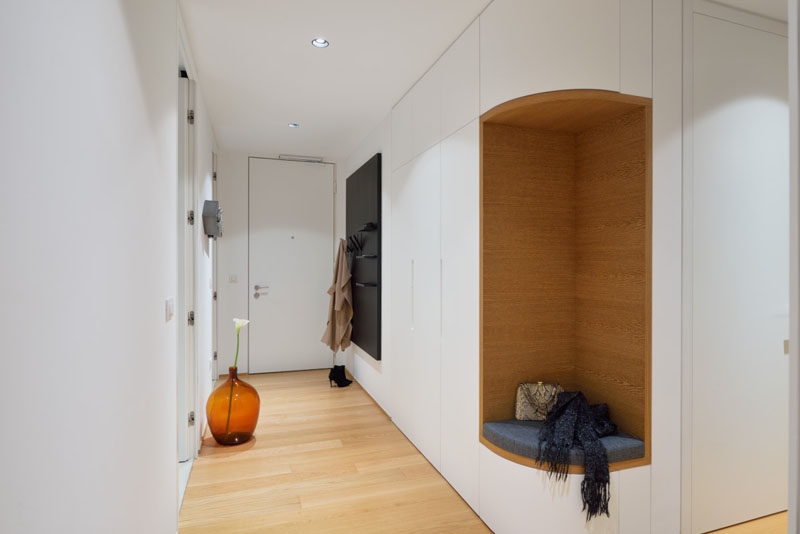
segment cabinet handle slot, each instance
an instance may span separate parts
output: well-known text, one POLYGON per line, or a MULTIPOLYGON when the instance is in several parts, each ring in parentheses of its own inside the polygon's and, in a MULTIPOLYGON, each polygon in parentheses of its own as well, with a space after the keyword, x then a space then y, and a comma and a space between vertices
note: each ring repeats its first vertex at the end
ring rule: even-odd
POLYGON ((415 317, 415 298, 414 294, 415 284, 415 277, 414 260, 415 259, 411 258, 411 275, 410 279, 411 299, 411 330, 414 331, 415 317))
POLYGON ((440 308, 440 336, 444 335, 443 334, 443 258, 440 257, 440 298, 439 302, 440 308))

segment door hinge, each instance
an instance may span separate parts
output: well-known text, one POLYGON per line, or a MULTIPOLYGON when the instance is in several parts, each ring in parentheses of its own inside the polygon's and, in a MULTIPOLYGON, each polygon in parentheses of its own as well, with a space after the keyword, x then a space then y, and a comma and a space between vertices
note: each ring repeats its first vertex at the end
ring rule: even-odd
POLYGON ((215 351, 213 353, 213 359, 215 362, 218 358, 218 353, 219 352, 215 351))
POLYGON ((192 109, 188 110, 187 117, 188 123, 193 125, 195 121, 195 117, 194 110, 190 110, 192 109))
POLYGON ((190 411, 188 415, 188 425, 191 426, 195 425, 196 415, 195 416, 195 411, 190 411))
POLYGON ((194 225, 195 219, 195 214, 194 210, 189 210, 187 214, 187 220, 188 224, 193 225, 194 225))
POLYGON ((188 325, 193 326, 195 322, 195 315, 194 311, 189 311, 188 314, 187 321, 188 325))
POLYGON ((213 181, 216 181, 217 179, 217 172, 215 171, 213 171, 212 176, 213 181))
POLYGON ((212 297, 215 302, 217 299, 217 291, 213 291, 212 297))

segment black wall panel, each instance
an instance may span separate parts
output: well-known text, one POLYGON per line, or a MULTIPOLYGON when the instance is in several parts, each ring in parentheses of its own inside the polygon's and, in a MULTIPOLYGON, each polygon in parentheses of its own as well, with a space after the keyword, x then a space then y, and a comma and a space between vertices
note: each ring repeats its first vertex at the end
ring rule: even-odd
POLYGON ((346 179, 346 232, 348 239, 348 247, 354 254, 351 268, 354 312, 353 321, 352 342, 376 359, 381 360, 381 236, 382 232, 381 215, 381 155, 379 152, 346 179))

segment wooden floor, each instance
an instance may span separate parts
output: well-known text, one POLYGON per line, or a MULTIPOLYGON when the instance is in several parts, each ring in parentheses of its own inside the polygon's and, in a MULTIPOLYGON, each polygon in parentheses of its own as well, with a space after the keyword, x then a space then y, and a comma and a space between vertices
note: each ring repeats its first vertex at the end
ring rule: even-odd
POLYGON ((346 388, 330 388, 325 370, 242 376, 257 389, 261 398, 261 412, 254 440, 236 447, 221 447, 210 437, 205 438, 199 457, 194 463, 180 515, 180 532, 184 534, 217 532, 229 534, 249 532, 314 533, 457 533, 490 532, 478 517, 397 428, 356 382, 346 388))
POLYGON ((713 532, 713 534, 785 534, 788 529, 788 517, 786 512, 783 512, 762 518, 719 530, 713 532))

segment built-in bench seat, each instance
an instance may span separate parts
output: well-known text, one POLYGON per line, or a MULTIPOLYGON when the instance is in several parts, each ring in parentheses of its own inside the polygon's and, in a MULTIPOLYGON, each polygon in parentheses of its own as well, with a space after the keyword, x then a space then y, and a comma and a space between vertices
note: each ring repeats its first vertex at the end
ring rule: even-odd
MULTIPOLYGON (((539 453, 539 433, 544 424, 544 421, 521 421, 513 419, 483 423, 483 436, 494 445, 502 449, 520 456, 536 459, 539 453)), ((645 446, 644 442, 632 436, 619 432, 617 434, 600 438, 607 452, 608 462, 612 463, 641 458, 645 457, 645 446)), ((571 465, 584 466, 584 455, 582 450, 574 447, 570 452, 569 461, 571 465)))

